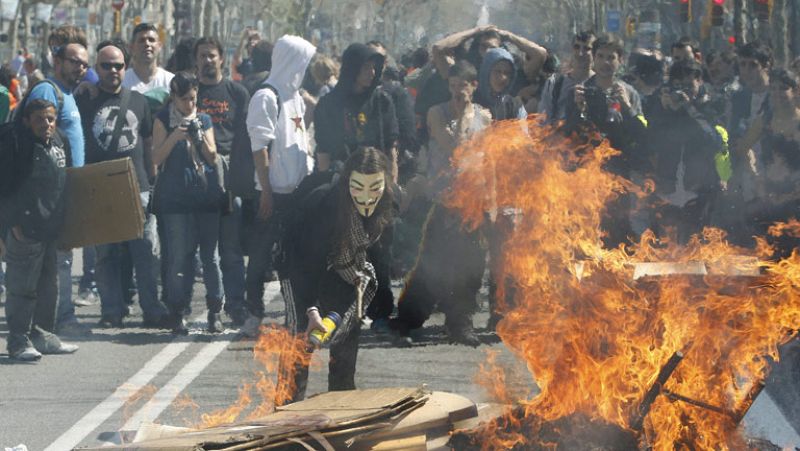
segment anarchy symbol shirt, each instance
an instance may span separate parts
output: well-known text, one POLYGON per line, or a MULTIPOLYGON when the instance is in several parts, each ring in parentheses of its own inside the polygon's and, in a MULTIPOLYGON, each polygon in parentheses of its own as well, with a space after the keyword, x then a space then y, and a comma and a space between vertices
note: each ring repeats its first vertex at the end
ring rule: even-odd
POLYGON ((145 167, 144 154, 144 141, 152 136, 152 118, 144 96, 137 92, 131 92, 130 99, 116 148, 110 148, 117 121, 120 120, 120 114, 121 92, 114 94, 100 91, 96 98, 91 99, 88 94, 77 98, 81 117, 86 145, 86 163, 88 164, 128 157, 132 159, 137 174, 137 178, 142 192, 148 191, 150 187, 145 167))

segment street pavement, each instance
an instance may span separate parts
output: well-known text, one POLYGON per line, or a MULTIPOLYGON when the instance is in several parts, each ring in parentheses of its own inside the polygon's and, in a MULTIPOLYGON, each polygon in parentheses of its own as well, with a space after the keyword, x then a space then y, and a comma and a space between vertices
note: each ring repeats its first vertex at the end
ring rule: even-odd
MULTIPOLYGON (((63 451, 78 446, 94 446, 120 442, 120 431, 135 431, 146 421, 183 427, 198 423, 201 414, 229 406, 236 400, 240 384, 253 381, 257 366, 252 357, 252 341, 240 341, 235 329, 214 335, 205 332, 205 310, 202 284, 196 284, 193 302, 192 331, 188 337, 175 337, 168 332, 140 329, 141 313, 138 308, 124 329, 94 329, 93 335, 68 340, 81 345, 77 354, 65 356, 45 356, 36 364, 13 363, 5 353, 7 331, 4 309, 0 309, 0 449, 24 444, 28 450, 63 451)), ((363 331, 356 380, 359 388, 427 385, 430 389, 459 393, 479 403, 492 401, 474 379, 478 366, 486 360, 487 351, 498 351, 498 360, 513 370, 508 375, 512 391, 522 397, 535 396, 536 386, 524 367, 508 350, 483 328, 488 318, 485 289, 481 294, 483 309, 475 316, 475 324, 485 345, 475 348, 448 344, 443 326, 443 316, 437 313, 415 339, 416 346, 408 350, 394 347, 387 338, 376 335, 366 327, 363 331)), ((758 399, 745 420, 748 434, 765 438, 790 449, 800 446, 800 384, 798 368, 784 364, 775 371, 766 390, 758 399)), ((267 292, 269 322, 282 323, 283 303, 276 283, 270 283, 267 292)), ((327 366, 319 363, 309 379, 309 395, 327 390, 327 366)), ((99 304, 75 308, 80 322, 92 326, 99 320, 99 304)), ((322 350, 316 358, 318 362, 327 362, 327 351, 322 350)), ((794 361, 800 361, 799 345, 787 353, 795 352, 794 361)), ((78 258, 74 268, 82 267, 78 258)))

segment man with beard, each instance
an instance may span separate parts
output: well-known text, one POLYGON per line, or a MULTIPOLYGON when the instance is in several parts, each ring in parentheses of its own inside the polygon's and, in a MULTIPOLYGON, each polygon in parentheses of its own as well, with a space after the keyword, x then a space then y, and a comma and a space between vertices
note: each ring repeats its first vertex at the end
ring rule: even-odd
MULTIPOLYGON (((68 166, 79 167, 84 166, 84 139, 79 111, 72 91, 84 77, 89 66, 87 48, 81 43, 72 42, 58 48, 53 57, 54 68, 53 76, 35 86, 30 92, 27 100, 44 99, 56 106, 57 128, 69 143, 68 166)), ((75 308, 72 302, 72 280, 71 276, 72 260, 72 251, 58 251, 59 285, 59 296, 56 327, 63 335, 80 335, 91 332, 78 322, 75 313, 75 308)))
MULTIPOLYGON (((98 45, 95 68, 100 78, 97 85, 98 93, 93 98, 88 91, 77 98, 81 114, 87 146, 87 163, 95 163, 128 157, 132 159, 139 185, 143 207, 149 203, 151 174, 147 171, 152 145, 152 120, 145 96, 121 86, 126 70, 124 49, 108 41, 98 45)), ((157 275, 158 263, 155 218, 148 214, 145 221, 143 237, 125 242, 97 246, 97 275, 101 304, 101 314, 100 327, 122 327, 122 319, 126 311, 122 281, 123 256, 130 254, 135 271, 140 303, 144 316, 145 326, 168 327, 167 309, 158 299, 157 275)))
MULTIPOLYGON (((220 41, 212 37, 202 37, 195 43, 194 53, 199 81, 197 105, 198 111, 209 115, 212 120, 216 140, 217 152, 223 160, 223 166, 226 170, 225 181, 229 181, 227 169, 230 165, 231 154, 234 150, 249 151, 249 140, 247 134, 246 116, 250 98, 246 89, 240 84, 231 80, 223 79, 222 70, 224 51, 220 41)), ((242 212, 242 199, 230 194, 227 212, 223 211, 220 220, 219 250, 225 295, 225 310, 237 327, 242 325, 245 319, 244 301, 245 291, 245 272, 243 251, 241 243, 242 212)), ((221 331, 221 325, 218 317, 210 318, 208 326, 211 331, 221 331)))
POLYGON ((157 29, 154 25, 147 23, 141 23, 134 28, 130 45, 132 56, 132 70, 126 71, 122 86, 137 92, 144 93, 157 88, 168 90, 173 74, 158 66, 158 59, 162 45, 159 38, 157 29))

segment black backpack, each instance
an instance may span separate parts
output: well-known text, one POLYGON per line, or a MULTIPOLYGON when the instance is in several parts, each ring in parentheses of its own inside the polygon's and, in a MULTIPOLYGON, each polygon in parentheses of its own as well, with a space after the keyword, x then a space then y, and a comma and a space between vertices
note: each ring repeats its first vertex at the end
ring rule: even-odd
MULTIPOLYGON (((233 194, 245 198, 253 198, 257 195, 255 184, 255 170, 252 152, 249 146, 245 147, 240 145, 231 149, 230 161, 230 165, 228 173, 228 187, 233 194)), ((276 95, 278 118, 280 118, 282 108, 280 95, 275 87, 267 83, 263 83, 261 88, 269 89, 276 95)), ((241 140, 244 142, 249 142, 249 140, 241 140)), ((270 143, 270 151, 272 144, 270 143)))
POLYGON ((29 174, 32 163, 32 154, 29 149, 21 148, 20 143, 20 134, 23 126, 22 121, 22 112, 29 98, 30 94, 39 83, 47 83, 52 85, 55 90, 58 102, 57 113, 63 106, 63 94, 60 88, 50 80, 42 80, 35 84, 11 114, 7 122, 0 124, 0 197, 5 197, 14 193, 29 174))

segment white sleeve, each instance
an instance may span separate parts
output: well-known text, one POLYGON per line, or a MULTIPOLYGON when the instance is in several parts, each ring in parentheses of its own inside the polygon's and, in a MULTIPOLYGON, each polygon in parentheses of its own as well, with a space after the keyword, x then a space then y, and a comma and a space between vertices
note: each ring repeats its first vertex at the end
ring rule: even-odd
POLYGON ((278 114, 277 100, 273 92, 269 89, 261 89, 254 94, 250 101, 248 108, 248 112, 246 121, 247 129, 251 142, 251 150, 255 152, 268 146, 276 138, 277 118, 278 114))

